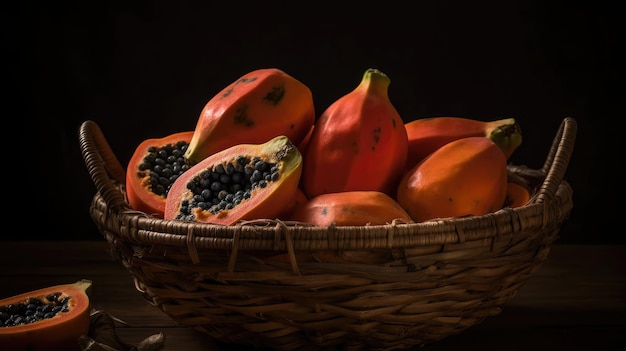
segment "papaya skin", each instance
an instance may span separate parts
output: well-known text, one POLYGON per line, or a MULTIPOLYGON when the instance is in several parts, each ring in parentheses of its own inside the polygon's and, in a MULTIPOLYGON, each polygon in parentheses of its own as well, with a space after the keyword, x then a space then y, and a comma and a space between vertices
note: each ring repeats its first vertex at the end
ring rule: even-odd
POLYGON ((397 200, 417 223, 437 218, 445 218, 485 214, 497 211, 503 207, 507 192, 508 175, 506 158, 496 144, 486 137, 467 137, 450 142, 428 156, 405 174, 398 187, 397 200))
POLYGON ((307 150, 310 139, 314 129, 314 125, 313 125, 305 136, 300 142, 297 146, 302 155, 305 155, 307 150))
POLYGON ((285 220, 290 218, 295 210, 297 208, 303 205, 309 201, 309 200, 299 186, 292 198, 287 204, 281 214, 276 217, 280 219, 285 220))
POLYGON ((297 208, 290 218, 295 221, 314 224, 318 226, 327 226, 331 225, 342 226, 383 225, 388 224, 397 219, 407 222, 413 222, 408 213, 392 198, 384 193, 375 191, 350 191, 348 192, 328 193, 319 195, 310 199, 305 203, 297 208))
POLYGON ((126 175, 125 188, 127 197, 130 207, 136 210, 144 212, 157 218, 163 218, 165 208, 166 196, 157 194, 152 191, 149 183, 150 177, 149 170, 142 171, 138 168, 148 153, 151 147, 162 147, 169 144, 175 144, 181 141, 189 143, 193 135, 193 131, 185 131, 176 133, 160 138, 155 138, 147 139, 140 143, 131 157, 127 166, 126 175))
POLYGON ((28 324, 6 327, 0 327, 0 350, 25 351, 80 351, 79 342, 79 336, 89 334, 89 309, 90 305, 88 293, 92 282, 88 280, 82 280, 75 283, 48 287, 28 292, 0 300, 0 306, 6 306, 10 304, 23 303, 31 297, 42 299, 51 294, 60 292, 65 296, 71 297, 68 303, 70 307, 69 312, 61 312, 52 318, 46 319, 28 324))
POLYGON ((177 220, 177 216, 181 213, 181 208, 185 200, 191 200, 195 194, 186 187, 190 181, 206 170, 211 170, 217 165, 234 164, 239 156, 259 157, 264 161, 277 164, 280 170, 280 176, 278 180, 270 182, 264 187, 259 186, 253 189, 249 198, 244 200, 231 209, 225 209, 215 213, 196 207, 191 210, 195 221, 199 222, 226 225, 232 225, 243 220, 268 219, 276 219, 295 198, 302 171, 302 156, 296 146, 285 135, 274 138, 262 144, 239 144, 218 152, 206 158, 188 170, 174 182, 167 198, 164 219, 169 220, 177 220))
POLYGON ((380 191, 392 196, 404 171, 408 149, 408 140, 403 121, 388 97, 388 88, 391 82, 388 76, 376 69, 367 69, 363 75, 361 81, 355 89, 336 100, 319 116, 309 141, 304 160, 302 188, 309 198, 326 193, 349 191, 380 191))
POLYGON ((512 154, 522 143, 521 127, 514 118, 510 118, 488 121, 484 121, 459 117, 443 116, 418 119, 405 123, 408 139, 408 148, 407 169, 412 167, 431 153, 449 142, 466 137, 483 136, 489 138, 500 147, 508 160, 512 154))
POLYGON ((507 194, 505 203, 505 207, 515 208, 523 206, 527 204, 530 200, 530 191, 524 186, 515 182, 509 181, 507 184, 507 194))
POLYGON ((189 147, 184 156, 192 165, 219 151, 238 144, 256 144, 263 143, 279 135, 285 135, 296 145, 305 138, 315 120, 315 113, 312 92, 306 85, 281 70, 274 68, 266 68, 252 71, 242 76, 226 87, 207 102, 200 113, 189 147))

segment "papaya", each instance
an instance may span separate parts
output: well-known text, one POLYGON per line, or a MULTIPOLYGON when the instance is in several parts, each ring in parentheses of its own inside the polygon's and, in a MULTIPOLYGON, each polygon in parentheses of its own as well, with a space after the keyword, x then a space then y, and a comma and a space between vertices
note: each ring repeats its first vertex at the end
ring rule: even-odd
POLYGON ((489 121, 484 121, 468 118, 443 116, 418 119, 405 123, 408 139, 408 146, 407 169, 411 168, 420 161, 439 148, 451 141, 467 137, 484 136, 492 140, 504 153, 507 160, 520 145, 522 141, 521 127, 514 117, 489 121))
POLYGON ((189 168, 188 163, 184 157, 185 152, 193 135, 193 131, 186 131, 171 134, 161 138, 152 138, 142 141, 134 151, 127 165, 125 185, 125 190, 130 207, 136 210, 144 212, 157 218, 163 218, 165 207, 165 200, 170 188, 176 179, 189 168))
POLYGON ((309 200, 299 186, 292 198, 287 204, 281 214, 276 217, 280 219, 285 220, 290 218, 295 209, 305 204, 309 200))
POLYGON ((507 186, 507 193, 505 205, 503 206, 513 208, 520 207, 527 204, 530 200, 530 191, 523 185, 512 181, 508 181, 507 186))
POLYGON ((315 109, 311 90, 303 83, 281 70, 274 68, 266 68, 252 71, 240 77, 210 99, 201 110, 190 144, 184 156, 192 165, 219 151, 238 144, 259 144, 279 135, 284 135, 297 145, 305 138, 315 120, 315 109))
POLYGON ((177 179, 172 186, 166 201, 164 219, 231 225, 241 220, 266 219, 274 219, 282 213, 296 194, 302 171, 302 155, 288 137, 282 135, 273 138, 261 144, 239 144, 220 151, 206 158, 194 165, 177 179))
POLYGON ((346 226, 353 225, 357 226, 368 225, 382 225, 391 223, 395 219, 399 219, 405 222, 413 222, 408 213, 402 208, 398 202, 386 194, 378 191, 346 191, 348 192, 327 193, 318 195, 310 199, 303 204, 297 207, 291 216, 291 220, 314 224, 320 226, 327 226, 333 224, 337 226, 346 226))
POLYGON ((74 283, 47 287, 27 292, 0 300, 0 350, 23 351, 79 351, 79 336, 88 334, 90 321, 89 316, 89 291, 92 282, 88 280, 81 280, 74 283))
POLYGON ((304 159, 302 182, 302 188, 307 196, 311 198, 321 194, 348 191, 381 191, 393 197, 399 180, 405 167, 408 150, 408 139, 403 120, 389 98, 388 91, 391 81, 387 75, 379 70, 370 68, 365 71, 360 82, 356 88, 336 100, 327 107, 318 118, 310 138, 304 159))
POLYGON ((500 149, 493 141, 486 137, 467 137, 450 142, 436 150, 407 172, 399 184, 397 194, 397 200, 407 211, 414 221, 421 222, 436 218, 444 218, 486 214, 501 209, 504 204, 507 192, 508 175, 506 158, 500 149))
POLYGON ((313 124, 305 136, 297 145, 298 148, 302 155, 305 155, 307 150, 310 139, 314 129, 314 125, 313 124))

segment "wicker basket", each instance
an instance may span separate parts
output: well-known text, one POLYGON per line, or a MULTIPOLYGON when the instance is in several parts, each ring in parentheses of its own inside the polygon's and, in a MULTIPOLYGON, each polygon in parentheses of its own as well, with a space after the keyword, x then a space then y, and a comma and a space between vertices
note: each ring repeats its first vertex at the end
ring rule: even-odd
POLYGON ((125 197, 124 184, 125 172, 96 123, 87 120, 80 126, 79 137, 84 161, 97 190, 90 208, 92 218, 118 258, 134 278, 137 290, 152 304, 163 311, 179 324, 201 331, 221 342, 280 350, 395 350, 424 345, 458 333, 500 312, 502 305, 511 298, 545 260, 562 224, 572 209, 572 190, 564 177, 573 149, 577 127, 575 119, 567 117, 562 122, 542 169, 509 165, 509 174, 527 180, 534 190, 530 203, 514 209, 507 208, 485 215, 408 224, 402 223, 374 226, 326 227, 303 226, 276 220, 259 220, 228 226, 161 220, 131 209, 125 197))

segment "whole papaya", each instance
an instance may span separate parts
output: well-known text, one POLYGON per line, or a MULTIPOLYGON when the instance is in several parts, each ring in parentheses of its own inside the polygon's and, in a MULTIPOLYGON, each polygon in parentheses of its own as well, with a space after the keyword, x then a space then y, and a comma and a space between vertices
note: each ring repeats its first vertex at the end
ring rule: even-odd
POLYGON ((509 181, 507 185, 507 193, 506 200, 504 206, 512 208, 520 207, 525 205, 529 202, 531 197, 530 192, 524 185, 511 181, 509 181))
POLYGON ((421 222, 431 219, 475 215, 483 215, 497 210, 503 207, 507 193, 507 160, 498 146, 487 137, 469 137, 452 141, 433 152, 405 174, 398 187, 397 200, 407 211, 414 221, 421 222))
POLYGON ((333 102, 319 117, 312 132, 304 158, 302 188, 309 198, 322 194, 347 191, 380 191, 392 196, 402 175, 406 163, 408 139, 403 121, 388 97, 389 77, 378 69, 367 69, 363 75, 360 83, 355 89, 333 102))
POLYGON ((507 160, 522 142, 521 127, 514 118, 510 118, 488 121, 483 121, 469 118, 444 116, 418 119, 405 123, 408 139, 408 146, 407 169, 412 167, 434 151, 451 141, 467 137, 481 136, 487 137, 497 144, 504 153, 507 160))
POLYGON ((297 145, 305 138, 315 120, 315 113, 312 92, 306 85, 281 70, 274 68, 267 68, 252 71, 242 76, 226 87, 207 102, 200 114, 189 146, 184 156, 192 165, 219 151, 238 144, 256 144, 263 143, 279 135, 284 135, 297 145))
POLYGON ((166 201, 164 219, 200 222, 227 225, 231 225, 241 220, 266 219, 274 219, 285 212, 287 207, 293 201, 297 191, 302 169, 302 156, 296 146, 286 136, 281 135, 261 144, 239 144, 215 153, 193 166, 177 179, 172 186, 166 201))
POLYGON ((301 189, 298 187, 292 199, 287 202, 286 206, 284 206, 283 211, 276 217, 283 220, 290 218, 296 208, 305 204, 309 200, 301 189))
POLYGON ((296 208, 294 212, 291 216, 291 220, 323 226, 327 226, 333 224, 337 226, 346 226, 353 225, 357 226, 366 225, 382 225, 391 223, 393 220, 398 219, 408 222, 413 222, 408 213, 392 198, 384 193, 376 191, 349 191, 347 192, 342 192, 322 194, 310 199, 296 208))

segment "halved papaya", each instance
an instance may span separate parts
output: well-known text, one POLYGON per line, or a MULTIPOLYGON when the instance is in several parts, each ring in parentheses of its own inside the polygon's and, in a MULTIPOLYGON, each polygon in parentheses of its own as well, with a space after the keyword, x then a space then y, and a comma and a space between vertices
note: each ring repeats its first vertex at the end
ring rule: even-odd
POLYGON ((302 170, 302 156, 297 147, 287 136, 281 135, 261 144, 242 144, 236 145, 209 156, 189 169, 173 183, 166 201, 164 219, 202 222, 215 224, 232 225, 241 220, 266 219, 275 219, 285 211, 296 195, 302 170))
POLYGON ((189 168, 184 154, 193 135, 193 131, 175 133, 164 137, 147 139, 140 143, 134 152, 127 166, 126 177, 126 192, 128 201, 132 209, 144 212, 158 218, 163 218, 165 207, 165 200, 170 189, 175 180, 189 168))
POLYGON ((71 284, 52 286, 28 292, 0 300, 0 350, 23 351, 79 351, 79 336, 89 334, 89 291, 92 282, 88 280, 82 280, 71 284))

